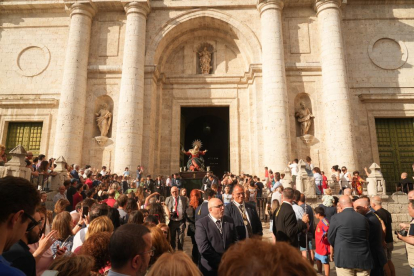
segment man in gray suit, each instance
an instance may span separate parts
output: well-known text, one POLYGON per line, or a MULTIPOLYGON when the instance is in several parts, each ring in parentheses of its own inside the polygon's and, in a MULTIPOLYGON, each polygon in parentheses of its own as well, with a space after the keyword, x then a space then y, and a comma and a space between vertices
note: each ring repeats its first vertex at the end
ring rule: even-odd
POLYGON ((328 241, 334 248, 334 259, 336 267, 337 276, 353 275, 364 276, 368 276, 373 266, 373 261, 369 245, 369 224, 367 218, 354 211, 352 202, 349 196, 341 196, 339 200, 339 206, 342 210, 341 212, 332 216, 328 233, 328 241))
POLYGON ((186 197, 179 196, 178 191, 178 187, 174 185, 171 189, 171 196, 166 199, 165 203, 167 207, 170 212, 170 221, 169 225, 171 236, 171 247, 175 250, 177 243, 178 250, 183 250, 184 236, 185 226, 186 228, 185 221, 185 211, 188 206, 188 202, 186 197))

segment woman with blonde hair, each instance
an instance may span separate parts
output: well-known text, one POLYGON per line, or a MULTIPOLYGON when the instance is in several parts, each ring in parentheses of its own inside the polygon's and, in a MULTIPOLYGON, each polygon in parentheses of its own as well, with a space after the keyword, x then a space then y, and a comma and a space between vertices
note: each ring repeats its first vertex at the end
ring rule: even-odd
POLYGON ((66 211, 67 206, 71 205, 70 204, 70 202, 66 199, 59 199, 56 203, 54 208, 54 212, 55 216, 60 213, 64 211, 66 211))
POLYGON ((88 230, 85 236, 85 241, 91 236, 94 234, 98 233, 107 232, 112 233, 114 230, 114 226, 112 222, 108 216, 101 216, 99 217, 94 219, 89 225, 88 230))
POLYGON ((200 276, 202 275, 200 271, 187 254, 181 251, 177 251, 173 253, 169 252, 165 253, 160 257, 158 259, 151 268, 146 276, 200 276))
POLYGON ((52 226, 52 231, 56 229, 56 234, 55 236, 56 240, 51 247, 53 254, 56 254, 59 249, 63 247, 67 248, 66 255, 70 252, 73 245, 73 241, 72 224, 72 218, 69 212, 64 211, 56 215, 53 221, 52 226))
POLYGON ((150 233, 151 235, 152 245, 155 249, 154 254, 151 258, 150 262, 150 266, 154 264, 161 255, 167 252, 173 252, 173 250, 170 244, 167 240, 163 234, 163 231, 159 228, 155 226, 151 227, 149 227, 150 233))
POLYGON ((167 224, 163 223, 160 223, 156 226, 162 231, 164 236, 170 244, 171 240, 171 234, 169 230, 169 226, 167 224))
POLYGON ((62 275, 79 276, 89 275, 94 265, 94 261, 93 257, 84 255, 74 255, 70 257, 65 257, 56 259, 52 264, 48 270, 53 270, 58 271, 58 275, 62 275))

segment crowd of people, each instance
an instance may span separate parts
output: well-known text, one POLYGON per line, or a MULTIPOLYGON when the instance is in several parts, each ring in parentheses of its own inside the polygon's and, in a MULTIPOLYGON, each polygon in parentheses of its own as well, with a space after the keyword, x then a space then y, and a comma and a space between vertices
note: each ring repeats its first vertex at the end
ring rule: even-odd
MULTIPOLYGON (((315 208, 307 204, 305 195, 293 187, 284 187, 282 183, 283 175, 266 168, 264 178, 242 173, 237 176, 229 172, 219 178, 212 172, 207 172, 199 189, 194 189, 188 194, 178 173, 164 179, 159 175, 154 181, 140 165, 133 179, 128 167, 121 175, 112 174, 104 165, 100 171, 88 166, 82 168, 75 164, 67 168, 67 179, 53 198, 53 208, 47 209, 47 198, 48 180, 39 183, 40 167, 46 179, 53 177, 54 160, 44 161, 45 157, 41 155, 35 159, 28 153, 26 159, 29 167, 33 168, 31 182, 21 178, 7 177, 0 179, 0 199, 5 206, 0 216, 0 253, 0 275, 63 275, 279 275, 316 275, 315 264, 319 273, 330 275, 330 262, 334 261, 337 275, 395 275, 395 269, 391 260, 393 245, 392 221, 391 214, 382 207, 382 198, 377 196, 370 198, 359 194, 357 186, 348 186, 341 190, 342 196, 336 197, 329 185, 321 184, 322 204, 315 208), (271 219, 270 230, 273 234, 273 241, 263 239, 263 225, 258 211, 263 201, 266 205, 266 214, 271 219), (191 255, 183 253, 186 234, 191 240, 191 255)), ((409 263, 414 269, 414 227, 410 224, 402 224, 397 238, 407 243, 409 263)), ((315 179, 324 175, 308 158, 307 163, 315 179)), ((408 213, 414 217, 414 199, 410 199, 408 213)), ((296 160, 289 165, 294 173, 296 160)), ((342 175, 347 175, 346 167, 341 167, 342 175)), ((331 168, 336 171, 341 179, 338 166, 331 168)))

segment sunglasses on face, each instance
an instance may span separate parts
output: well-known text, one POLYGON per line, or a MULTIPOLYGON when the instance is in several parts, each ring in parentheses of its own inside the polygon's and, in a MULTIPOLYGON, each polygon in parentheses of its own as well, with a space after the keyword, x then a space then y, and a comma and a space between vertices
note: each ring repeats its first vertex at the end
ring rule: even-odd
POLYGON ((33 217, 26 213, 24 213, 25 216, 31 220, 31 222, 30 222, 26 231, 29 232, 35 228, 35 227, 43 224, 43 219, 41 219, 38 221, 36 221, 33 217))

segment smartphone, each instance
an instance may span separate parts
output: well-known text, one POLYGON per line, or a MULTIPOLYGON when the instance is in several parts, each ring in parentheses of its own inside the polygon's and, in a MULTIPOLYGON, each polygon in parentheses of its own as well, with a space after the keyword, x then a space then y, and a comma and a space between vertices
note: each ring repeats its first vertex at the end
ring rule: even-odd
POLYGON ((85 219, 88 214, 89 208, 86 206, 83 207, 82 215, 83 219, 84 217, 85 219))
POLYGON ((42 276, 57 276, 59 273, 59 271, 53 270, 47 270, 43 272, 42 276))

